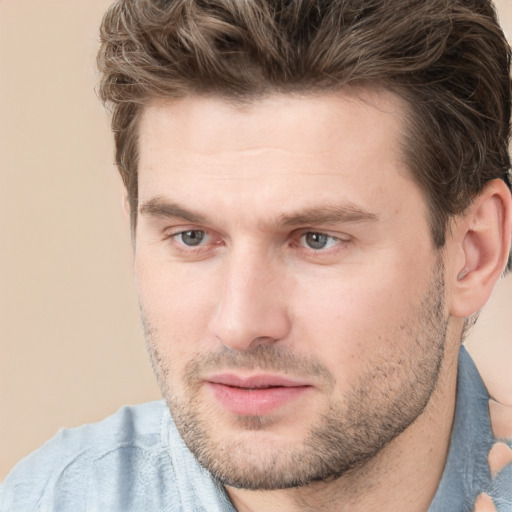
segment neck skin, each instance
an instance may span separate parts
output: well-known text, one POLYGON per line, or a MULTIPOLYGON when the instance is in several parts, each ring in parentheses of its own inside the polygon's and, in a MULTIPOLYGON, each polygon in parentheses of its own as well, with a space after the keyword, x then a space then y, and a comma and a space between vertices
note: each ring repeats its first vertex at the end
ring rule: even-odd
POLYGON ((398 509, 413 512, 426 512, 435 494, 442 475, 449 447, 455 409, 457 364, 462 328, 462 322, 457 320, 450 330, 447 340, 445 357, 437 385, 425 410, 413 424, 381 450, 375 457, 362 466, 331 482, 318 482, 305 487, 272 491, 251 491, 226 486, 227 493, 238 512, 295 512, 334 511, 394 512, 398 509))

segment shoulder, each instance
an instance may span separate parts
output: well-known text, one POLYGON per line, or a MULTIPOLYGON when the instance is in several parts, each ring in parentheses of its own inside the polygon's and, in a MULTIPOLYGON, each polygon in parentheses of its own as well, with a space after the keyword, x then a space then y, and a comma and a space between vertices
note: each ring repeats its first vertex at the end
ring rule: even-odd
POLYGON ((136 502, 138 493, 146 494, 148 485, 156 486, 159 492, 172 492, 172 486, 159 487, 162 480, 172 483, 174 471, 171 460, 162 441, 162 432, 169 420, 167 408, 163 400, 135 406, 124 407, 111 416, 100 422, 71 429, 64 429, 40 448, 18 463, 5 480, 0 491, 0 510, 83 510, 96 510, 95 500, 101 500, 102 494, 117 496, 119 510, 123 509, 123 500, 129 495, 131 503, 136 502))

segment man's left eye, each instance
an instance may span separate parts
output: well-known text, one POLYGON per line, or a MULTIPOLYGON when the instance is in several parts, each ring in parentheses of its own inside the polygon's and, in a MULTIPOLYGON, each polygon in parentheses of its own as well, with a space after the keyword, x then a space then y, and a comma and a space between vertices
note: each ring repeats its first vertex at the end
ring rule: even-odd
POLYGON ((199 230, 189 230, 187 231, 183 231, 172 236, 180 243, 187 246, 193 247, 201 245, 204 240, 206 239, 206 235, 205 231, 199 230))
POLYGON ((302 235, 303 244, 309 248, 315 250, 320 250, 324 249, 329 248, 336 244, 339 240, 338 238, 328 235, 324 233, 314 232, 307 232, 302 235))

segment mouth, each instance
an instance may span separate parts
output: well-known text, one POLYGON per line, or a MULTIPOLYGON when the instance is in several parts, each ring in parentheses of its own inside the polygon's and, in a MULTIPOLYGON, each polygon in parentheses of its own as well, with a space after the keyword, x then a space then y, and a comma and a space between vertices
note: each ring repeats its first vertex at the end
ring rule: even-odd
POLYGON ((213 376, 205 380, 205 383, 212 393, 214 397, 221 406, 230 412, 242 416, 259 416, 267 414, 297 399, 312 388, 310 384, 275 375, 258 375, 247 377, 242 377, 232 374, 222 374, 213 376))

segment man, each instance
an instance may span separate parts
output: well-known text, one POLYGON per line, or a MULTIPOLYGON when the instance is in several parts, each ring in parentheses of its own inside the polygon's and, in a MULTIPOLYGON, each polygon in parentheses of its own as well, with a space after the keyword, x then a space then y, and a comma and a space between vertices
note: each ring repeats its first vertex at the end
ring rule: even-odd
POLYGON ((149 353, 165 401, 125 408, 101 423, 63 432, 17 466, 5 482, 0 495, 0 510, 369 511, 427 511, 512 510, 512 472, 507 410, 491 400, 461 341, 507 265, 511 240, 512 218, 508 151, 510 107, 509 50, 489 1, 431 0, 321 2, 317 0, 119 0, 104 17, 99 65, 102 73, 100 96, 112 109, 117 163, 125 184, 132 226, 138 293, 149 353))

